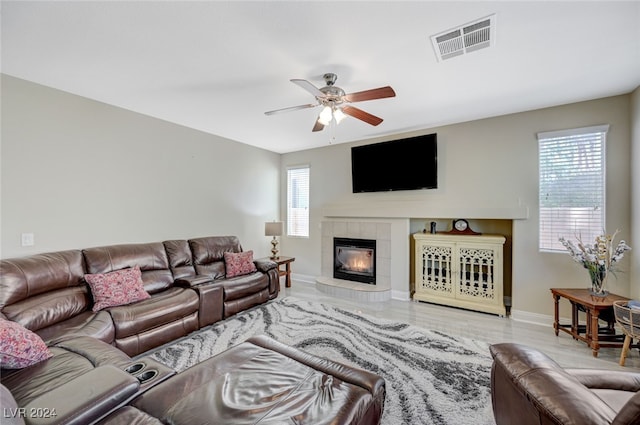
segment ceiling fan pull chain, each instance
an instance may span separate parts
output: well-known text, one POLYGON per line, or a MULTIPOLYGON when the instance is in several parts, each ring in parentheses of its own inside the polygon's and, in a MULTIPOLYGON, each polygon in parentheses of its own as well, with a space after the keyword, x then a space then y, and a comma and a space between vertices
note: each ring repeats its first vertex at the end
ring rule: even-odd
POLYGON ((329 144, 333 144, 336 140, 336 135, 335 137, 337 124, 335 119, 332 119, 330 122, 329 127, 330 125, 330 133, 329 144))

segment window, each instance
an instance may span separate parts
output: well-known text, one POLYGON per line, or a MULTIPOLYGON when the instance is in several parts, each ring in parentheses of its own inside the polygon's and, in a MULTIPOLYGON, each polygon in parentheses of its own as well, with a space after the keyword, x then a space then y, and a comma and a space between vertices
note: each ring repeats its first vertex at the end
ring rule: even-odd
POLYGON ((287 236, 309 237, 309 166, 287 168, 287 236))
POLYGON ((579 238, 586 243, 591 243, 597 235, 602 234, 605 228, 605 142, 608 125, 553 132, 538 133, 539 151, 539 251, 566 251, 559 241, 558 237, 579 238))

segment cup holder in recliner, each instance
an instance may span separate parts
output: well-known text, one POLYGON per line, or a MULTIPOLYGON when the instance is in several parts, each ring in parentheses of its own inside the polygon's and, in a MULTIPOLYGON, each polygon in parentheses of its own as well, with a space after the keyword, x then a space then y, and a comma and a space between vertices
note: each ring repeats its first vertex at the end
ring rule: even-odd
POLYGON ((124 369, 127 373, 134 375, 141 371, 146 365, 146 364, 140 362, 132 364, 124 369))
POLYGON ((150 370, 145 371, 137 375, 137 379, 142 383, 144 383, 152 379, 158 374, 158 370, 154 369, 150 369, 150 370))

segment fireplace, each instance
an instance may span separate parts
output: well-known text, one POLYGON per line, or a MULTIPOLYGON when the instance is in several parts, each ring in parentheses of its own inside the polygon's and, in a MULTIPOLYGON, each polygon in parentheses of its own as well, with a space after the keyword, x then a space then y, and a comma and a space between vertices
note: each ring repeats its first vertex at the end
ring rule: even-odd
POLYGON ((333 265, 334 271, 333 278, 348 280, 375 285, 376 283, 376 240, 366 239, 336 238, 334 240, 334 256, 333 265))

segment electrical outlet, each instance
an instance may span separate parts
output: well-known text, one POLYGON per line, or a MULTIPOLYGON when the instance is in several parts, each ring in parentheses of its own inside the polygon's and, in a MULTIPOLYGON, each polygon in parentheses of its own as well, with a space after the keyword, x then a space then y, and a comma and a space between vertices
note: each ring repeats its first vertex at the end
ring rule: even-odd
POLYGON ((21 236, 21 243, 23 247, 29 246, 33 246, 34 244, 34 234, 32 233, 22 233, 21 236))

